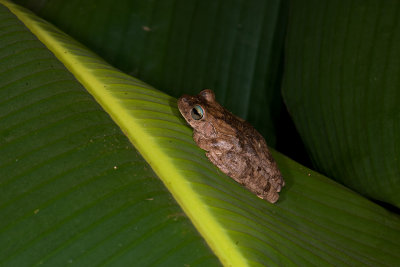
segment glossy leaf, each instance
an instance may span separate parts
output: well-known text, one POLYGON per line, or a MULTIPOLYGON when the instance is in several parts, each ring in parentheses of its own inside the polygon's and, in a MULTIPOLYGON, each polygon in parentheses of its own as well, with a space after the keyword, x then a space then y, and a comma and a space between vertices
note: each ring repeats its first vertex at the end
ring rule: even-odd
POLYGON ((269 145, 275 146, 277 137, 276 132, 279 126, 282 103, 280 92, 280 68, 287 14, 287 1, 283 0, 224 1, 218 0, 186 1, 164 0, 147 1, 137 0, 120 0, 116 2, 97 0, 87 0, 83 2, 78 0, 47 0, 41 1, 19 0, 15 2, 25 5, 42 17, 51 22, 99 54, 111 64, 173 96, 178 97, 185 93, 194 94, 206 88, 211 88, 216 92, 217 100, 237 115, 250 121, 266 138, 269 145))
MULTIPOLYGON (((22 9, 2 1, 7 4, 18 17, 54 54, 73 76, 78 79, 110 115, 128 137, 175 198, 222 263, 228 266, 263 265, 379 265, 395 265, 400 259, 400 248, 397 241, 400 237, 400 221, 398 217, 343 187, 303 167, 278 153, 273 153, 286 180, 286 184, 278 204, 273 205, 258 198, 227 177, 221 174, 204 156, 204 152, 195 145, 191 137, 191 131, 180 116, 176 107, 176 100, 129 76, 123 74, 110 66, 89 51, 48 24, 22 9)), ((111 259, 118 263, 128 262, 126 255, 122 253, 111 259)), ((139 250, 141 255, 150 255, 153 250, 144 244, 139 250)), ((102 193, 104 184, 99 183, 90 188, 93 192, 102 193)), ((21 244, 29 254, 34 254, 36 248, 26 244, 21 244)), ((13 209, 9 220, 16 221, 18 210, 13 209)), ((13 228, 7 228, 3 232, 6 237, 9 229, 18 230, 22 225, 15 224, 13 228)), ((157 242, 169 244, 170 240, 161 235, 157 242)), ((139 241, 150 242, 154 248, 154 242, 144 237, 139 241)), ((68 229, 61 229, 59 235, 66 234, 68 229)), ((125 155, 117 153, 123 159, 125 155)), ((87 176, 85 172, 79 178, 87 176)), ((24 260, 23 254, 18 260, 24 260)), ((60 185, 57 190, 64 190, 60 185)), ((60 212, 65 212, 61 205, 60 212)), ((139 195, 145 191, 139 190, 139 195)))
POLYGON ((317 168, 324 173, 366 196, 395 205, 400 208, 400 108, 400 81, 398 73, 400 72, 400 1, 305 1, 293 1, 286 52, 287 56, 284 95, 287 106, 317 168))
POLYGON ((34 265, 55 266, 71 265, 90 266, 101 264, 127 266, 133 263, 143 266, 156 265, 189 265, 214 266, 219 265, 218 260, 209 249, 175 201, 149 166, 132 146, 121 131, 90 95, 44 45, 37 40, 7 8, 0 4, 0 239, 0 266, 30 266, 34 265))

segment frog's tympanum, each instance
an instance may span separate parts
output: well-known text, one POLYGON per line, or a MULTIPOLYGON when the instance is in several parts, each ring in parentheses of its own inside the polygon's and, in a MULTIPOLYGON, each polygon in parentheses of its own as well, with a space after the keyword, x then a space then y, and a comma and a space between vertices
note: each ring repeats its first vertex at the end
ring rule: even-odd
POLYGON ((213 91, 207 89, 202 91, 196 96, 183 95, 178 101, 178 107, 181 113, 190 126, 194 129, 193 138, 199 147, 206 151, 206 155, 210 161, 226 174, 255 194, 259 197, 273 203, 277 201, 279 197, 278 193, 285 184, 281 174, 276 163, 269 152, 265 139, 249 123, 234 115, 223 107, 216 101, 213 91))

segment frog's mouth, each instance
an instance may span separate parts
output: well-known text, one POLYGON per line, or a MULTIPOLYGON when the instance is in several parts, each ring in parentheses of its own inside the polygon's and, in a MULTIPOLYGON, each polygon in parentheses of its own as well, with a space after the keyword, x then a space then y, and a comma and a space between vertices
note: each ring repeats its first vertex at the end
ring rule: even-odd
POLYGON ((191 123, 193 119, 191 117, 190 113, 192 108, 190 107, 192 106, 191 96, 187 95, 184 95, 178 99, 178 108, 181 114, 184 118, 188 124, 192 126, 192 123, 191 123))

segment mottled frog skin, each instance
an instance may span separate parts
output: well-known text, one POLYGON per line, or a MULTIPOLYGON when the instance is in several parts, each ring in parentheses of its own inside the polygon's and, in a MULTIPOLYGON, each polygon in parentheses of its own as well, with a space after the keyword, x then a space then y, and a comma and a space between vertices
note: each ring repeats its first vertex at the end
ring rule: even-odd
POLYGON ((285 183, 276 163, 269 152, 265 139, 247 122, 240 118, 234 115, 223 107, 215 100, 215 95, 213 91, 208 89, 201 91, 197 96, 183 95, 178 101, 178 107, 182 115, 188 123, 194 129, 193 136, 194 140, 200 148, 206 151, 206 155, 210 161, 226 174, 255 194, 259 197, 268 201, 274 204, 279 198, 278 192, 280 192, 285 183))

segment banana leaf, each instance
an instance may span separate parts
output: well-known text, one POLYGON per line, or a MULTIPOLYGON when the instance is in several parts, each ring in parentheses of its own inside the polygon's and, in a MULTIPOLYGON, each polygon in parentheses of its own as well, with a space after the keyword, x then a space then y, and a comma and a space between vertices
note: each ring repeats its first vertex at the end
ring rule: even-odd
MULTIPOLYGON (((287 1, 275 0, 229 1, 214 0, 192 1, 158 0, 154 1, 132 0, 119 0, 115 2, 94 0, 87 0, 83 2, 79 0, 47 0, 41 1, 20 0, 14 1, 29 8, 43 18, 54 24, 104 58, 108 62, 125 72, 138 78, 175 97, 185 94, 195 94, 208 87, 216 92, 217 100, 237 115, 251 122, 265 137, 269 145, 275 147, 280 136, 275 132, 281 127, 279 117, 282 112, 283 106, 279 89, 281 81, 278 74, 281 70, 280 64, 282 56, 288 6, 287 1)), ((284 144, 292 139, 279 141, 284 144)))
POLYGON ((68 264, 86 266, 101 264, 128 266, 134 262, 141 266, 156 265, 219 265, 218 260, 155 174, 116 125, 87 91, 55 56, 2 3, 0 8, 0 193, 0 266, 30 266, 34 265, 59 266, 68 264), (161 238, 168 242, 160 242, 161 238))
POLYGON ((203 151, 196 146, 191 137, 191 130, 180 116, 176 106, 176 99, 114 68, 83 46, 48 23, 26 10, 7 1, 1 0, 1 50, 0 60, 2 100, 0 104, 1 115, 0 216, 1 264, 7 266, 42 264, 52 266, 61 264, 92 265, 98 264, 119 265, 218 265, 217 259, 226 266, 301 265, 370 265, 379 266, 396 265, 400 259, 399 237, 400 221, 397 216, 333 181, 302 166, 279 153, 273 152, 287 183, 279 202, 274 205, 258 198, 217 170, 206 158, 203 151), (121 132, 126 135, 136 150, 131 147, 121 132))
POLYGON ((400 115, 399 80, 400 64, 400 28, 399 19, 400 1, 332 1, 293 1, 290 18, 287 43, 285 82, 283 92, 286 104, 314 164, 319 171, 355 190, 365 196, 400 207, 400 128, 399 119, 400 115))

